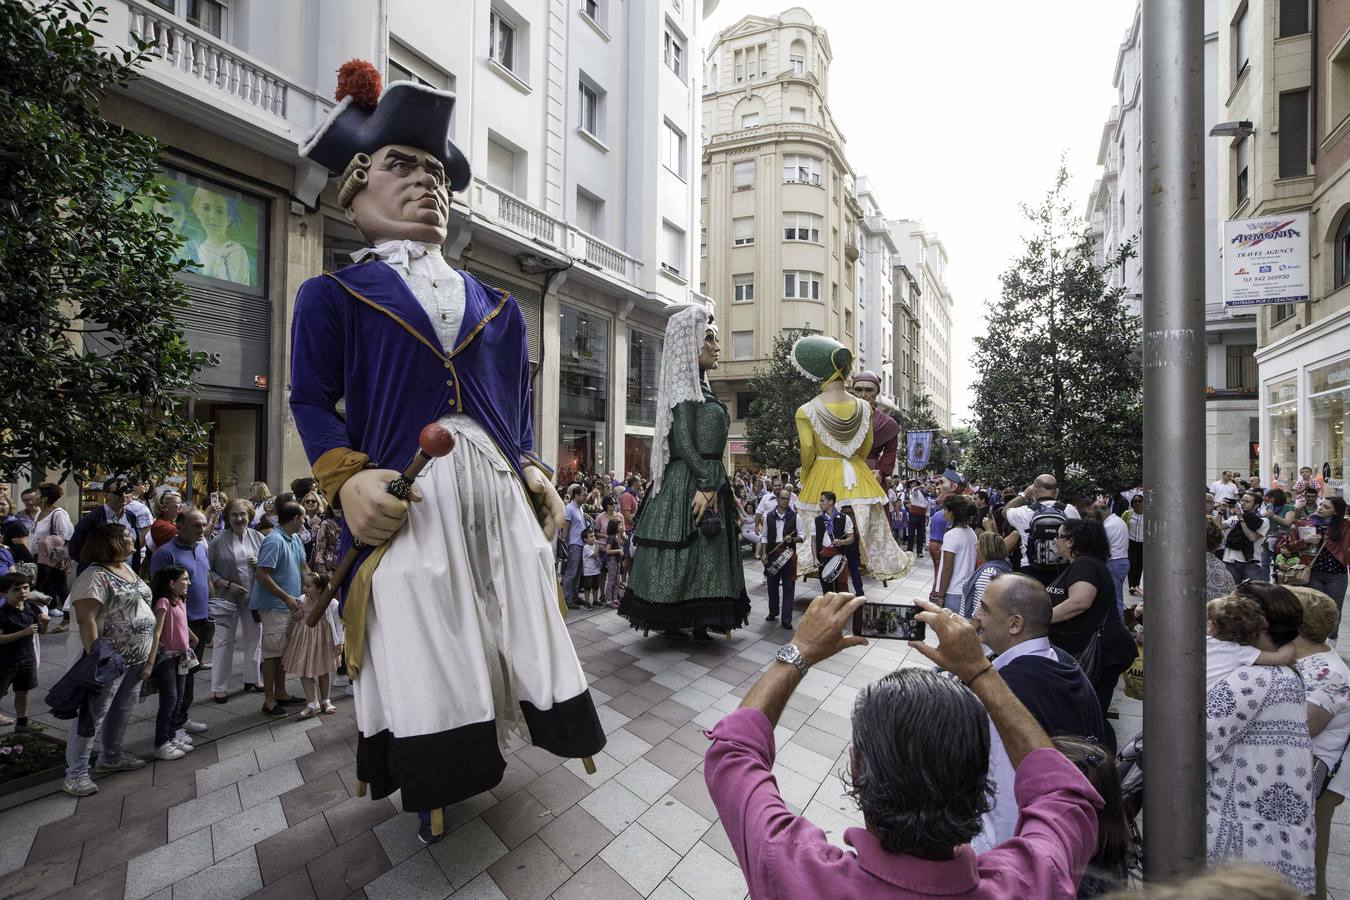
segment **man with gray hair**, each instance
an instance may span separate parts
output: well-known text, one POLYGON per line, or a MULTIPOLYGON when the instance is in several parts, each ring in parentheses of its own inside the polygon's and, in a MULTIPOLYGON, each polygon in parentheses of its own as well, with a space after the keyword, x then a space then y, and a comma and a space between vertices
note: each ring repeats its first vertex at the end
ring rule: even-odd
MULTIPOLYGON (((1034 578, 1010 573, 992 579, 972 620, 981 641, 998 655, 992 662, 1011 690, 1049 735, 1071 735, 1114 748, 1114 734, 1107 728, 1094 689, 1072 656, 1052 646, 1048 636, 1053 608, 1045 588, 1034 578)), ((990 782, 996 789, 993 807, 983 815, 983 830, 972 844, 979 853, 989 849, 1014 836, 1018 812, 1011 789, 1015 781, 1014 767, 995 729, 991 737, 990 782)))
POLYGON ((841 632, 864 599, 831 592, 814 600, 788 644, 736 709, 715 725, 705 763, 705 779, 752 897, 866 897, 1073 898, 1077 895, 1077 878, 1096 849, 1100 798, 1082 773, 1059 752, 984 655, 973 626, 961 616, 921 600, 919 618, 937 635, 937 647, 913 640, 909 646, 955 676, 955 680, 922 667, 906 666, 861 690, 853 708, 849 791, 860 806, 866 827, 847 829, 842 837, 853 853, 829 845, 824 831, 786 807, 773 777, 775 725, 808 667, 867 640, 841 632), (968 844, 981 830, 981 818, 992 802, 988 780, 990 716, 1014 766, 1018 819, 1014 839, 979 855, 968 844))
POLYGON ((1021 544, 1021 570, 1048 587, 1069 563, 1057 552, 1056 537, 1060 525, 1067 519, 1082 518, 1074 505, 1059 501, 1059 486, 1054 474, 1045 473, 1038 476, 1023 493, 1014 497, 1005 504, 1007 521, 1013 530, 1006 536, 1005 541, 1010 555, 1021 544))

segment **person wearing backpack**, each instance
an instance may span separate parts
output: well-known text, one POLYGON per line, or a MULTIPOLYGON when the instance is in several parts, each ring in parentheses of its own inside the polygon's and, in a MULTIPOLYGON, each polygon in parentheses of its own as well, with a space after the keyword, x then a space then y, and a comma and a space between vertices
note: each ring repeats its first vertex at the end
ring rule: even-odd
POLYGON ((1257 508, 1259 498, 1257 494, 1245 493, 1240 497, 1238 509, 1223 523, 1226 530, 1223 547, 1223 561, 1232 575, 1235 584, 1251 580, 1258 580, 1262 578, 1260 550, 1270 529, 1270 520, 1261 516, 1257 508))
POLYGON ((1061 555, 1056 542, 1060 527, 1066 520, 1082 518, 1076 507, 1059 500, 1059 489, 1056 477, 1049 473, 1039 475, 1023 494, 1015 497, 1005 505, 1007 522, 1012 527, 1005 540, 1010 555, 1021 545, 1021 572, 1032 576, 1048 587, 1068 566, 1069 560, 1061 555))

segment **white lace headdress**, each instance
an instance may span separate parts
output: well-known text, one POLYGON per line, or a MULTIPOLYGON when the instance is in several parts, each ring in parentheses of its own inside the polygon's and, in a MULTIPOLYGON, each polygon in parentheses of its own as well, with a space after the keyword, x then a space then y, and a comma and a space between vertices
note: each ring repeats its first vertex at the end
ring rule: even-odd
POLYGON ((653 481, 653 497, 660 491, 664 470, 670 459, 669 438, 675 406, 685 401, 704 402, 702 378, 698 360, 706 334, 709 329, 707 309, 700 305, 688 305, 673 314, 668 321, 664 338, 662 365, 658 393, 651 462, 653 481))

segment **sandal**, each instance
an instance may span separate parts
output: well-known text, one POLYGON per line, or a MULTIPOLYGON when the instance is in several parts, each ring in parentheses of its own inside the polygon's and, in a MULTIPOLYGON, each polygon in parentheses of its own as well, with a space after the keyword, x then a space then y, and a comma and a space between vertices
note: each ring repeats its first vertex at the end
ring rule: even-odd
POLYGON ((306 719, 311 718, 320 713, 321 710, 318 704, 309 704, 303 711, 298 714, 297 718, 302 719, 306 719))
POLYGON ((325 699, 322 703, 322 712, 325 714, 334 714, 338 712, 336 706, 329 700, 325 699))

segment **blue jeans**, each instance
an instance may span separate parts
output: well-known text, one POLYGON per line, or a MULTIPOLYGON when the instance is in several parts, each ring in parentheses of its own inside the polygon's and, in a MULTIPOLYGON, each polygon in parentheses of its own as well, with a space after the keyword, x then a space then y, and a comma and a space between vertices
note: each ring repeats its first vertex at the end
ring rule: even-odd
MULTIPOLYGON (((1314 572, 1310 574, 1308 587, 1322 592, 1330 596, 1336 605, 1338 612, 1342 610, 1346 594, 1350 574, 1343 572, 1336 574, 1330 574, 1314 572)), ((1337 629, 1329 636, 1333 639, 1338 638, 1339 623, 1337 629)))
POLYGON ((139 699, 141 685, 140 674, 147 662, 130 666, 119 680, 102 691, 93 702, 94 736, 81 737, 78 732, 79 718, 71 721, 67 739, 66 756, 68 780, 75 780, 89 771, 90 751, 98 732, 102 732, 100 763, 113 764, 121 757, 123 739, 130 715, 139 699))
POLYGON ((575 605, 579 603, 579 589, 582 567, 583 544, 569 544, 565 570, 563 580, 563 591, 565 601, 570 605, 575 605))
POLYGON ((1224 562, 1233 578, 1235 586, 1249 580, 1255 581, 1261 579, 1261 563, 1256 560, 1248 562, 1224 562))
POLYGON ((1124 606, 1123 602, 1124 592, 1124 585, 1129 572, 1130 564, 1128 557, 1108 560, 1107 567, 1113 581, 1118 609, 1124 621, 1124 606))
POLYGON ((173 738, 180 724, 176 721, 180 698, 182 698, 187 675, 178 673, 179 656, 161 656, 154 666, 152 677, 156 685, 159 695, 154 744, 156 748, 173 738))

